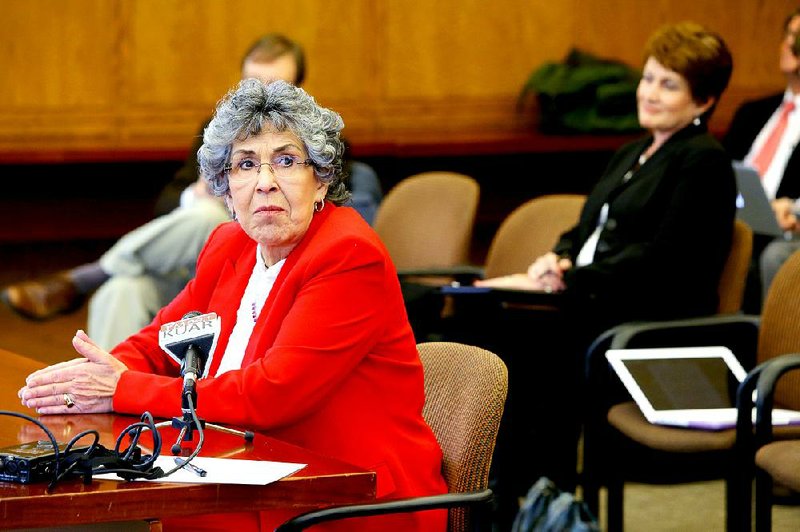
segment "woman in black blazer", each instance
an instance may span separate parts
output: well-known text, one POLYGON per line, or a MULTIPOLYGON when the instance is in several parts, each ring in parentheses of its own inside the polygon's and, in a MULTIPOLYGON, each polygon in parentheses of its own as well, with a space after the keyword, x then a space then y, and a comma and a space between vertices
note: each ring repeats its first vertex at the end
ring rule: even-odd
POLYGON ((517 497, 543 473, 564 489, 574 488, 578 437, 580 430, 583 356, 586 346, 598 333, 623 321, 683 317, 716 312, 718 281, 730 247, 735 211, 736 184, 729 156, 706 129, 706 123, 730 78, 732 59, 722 39, 697 24, 683 23, 659 29, 646 44, 643 71, 637 94, 639 124, 650 134, 619 149, 586 201, 578 225, 562 235, 553 251, 537 259, 525 273, 478 282, 485 286, 563 292, 562 312, 535 319, 521 318, 515 329, 510 316, 499 323, 491 322, 491 330, 501 344, 497 351, 510 361, 510 381, 506 428, 502 430, 495 456, 497 489, 501 518, 516 508, 517 497))
POLYGON ((728 82, 732 69, 731 55, 720 37, 696 24, 687 22, 661 28, 651 37, 645 49, 643 73, 637 91, 638 119, 648 135, 619 149, 585 203, 578 225, 562 235, 553 251, 537 259, 526 273, 482 281, 480 285, 564 292, 570 307, 593 319, 592 333, 631 319, 664 319, 715 313, 717 306, 717 284, 730 247, 735 211, 736 184, 729 156, 707 131, 706 124, 728 82))

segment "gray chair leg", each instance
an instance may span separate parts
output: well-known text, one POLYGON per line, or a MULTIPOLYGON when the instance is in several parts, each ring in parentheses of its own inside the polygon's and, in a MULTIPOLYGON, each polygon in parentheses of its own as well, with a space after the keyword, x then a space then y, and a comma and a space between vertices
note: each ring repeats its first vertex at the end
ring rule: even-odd
POLYGON ((751 532, 753 516, 752 507, 752 492, 753 474, 751 469, 743 465, 739 466, 734 465, 733 469, 725 479, 726 511, 726 532, 751 532))
POLYGON ((757 468, 755 476, 755 525, 756 532, 771 532, 772 514, 772 479, 769 474, 757 468))
POLYGON ((624 529, 624 480, 620 478, 609 478, 607 484, 607 528, 608 532, 622 532, 624 529))

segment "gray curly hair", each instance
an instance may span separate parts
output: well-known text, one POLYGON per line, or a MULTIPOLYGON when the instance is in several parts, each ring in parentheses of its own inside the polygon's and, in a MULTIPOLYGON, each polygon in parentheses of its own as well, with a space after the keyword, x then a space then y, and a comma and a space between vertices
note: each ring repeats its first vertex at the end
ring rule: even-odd
POLYGON ((225 166, 229 164, 233 142, 242 140, 271 128, 279 132, 290 131, 302 142, 313 165, 315 176, 319 181, 328 185, 326 200, 338 205, 346 201, 350 196, 343 181, 343 161, 344 143, 339 134, 345 123, 336 112, 320 106, 302 89, 280 80, 266 84, 256 79, 247 79, 242 81, 223 98, 217 105, 214 117, 204 131, 203 144, 197 153, 200 172, 209 185, 212 193, 218 196, 228 196, 230 189, 225 166))

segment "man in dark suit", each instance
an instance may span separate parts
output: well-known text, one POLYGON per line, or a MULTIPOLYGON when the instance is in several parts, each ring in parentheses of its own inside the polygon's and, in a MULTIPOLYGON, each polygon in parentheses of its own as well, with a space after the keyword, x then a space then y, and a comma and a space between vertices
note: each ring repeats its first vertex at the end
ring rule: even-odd
POLYGON ((800 214, 800 152, 797 148, 800 135, 800 41, 800 8, 794 11, 787 17, 784 27, 784 34, 779 51, 779 68, 787 79, 787 87, 784 92, 744 103, 736 112, 728 132, 723 142, 733 159, 743 161, 759 171, 766 192, 771 201, 778 223, 786 232, 785 237, 767 241, 755 242, 754 257, 758 257, 760 267, 762 298, 766 296, 767 291, 776 272, 787 258, 800 248, 800 224, 797 219, 800 214))

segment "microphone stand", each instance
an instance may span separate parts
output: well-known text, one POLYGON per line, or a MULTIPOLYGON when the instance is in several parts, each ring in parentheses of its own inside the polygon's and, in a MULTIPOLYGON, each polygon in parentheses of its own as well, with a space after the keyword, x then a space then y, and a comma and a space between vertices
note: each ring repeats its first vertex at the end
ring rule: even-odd
POLYGON ((172 455, 180 455, 182 450, 181 441, 191 441, 195 430, 201 430, 208 428, 216 431, 243 437, 245 441, 252 442, 254 438, 254 432, 250 431, 242 431, 207 422, 196 415, 197 395, 195 381, 191 379, 184 387, 182 395, 182 417, 173 417, 171 421, 164 421, 154 425, 158 428, 165 426, 172 426, 180 431, 175 443, 171 448, 172 455))

